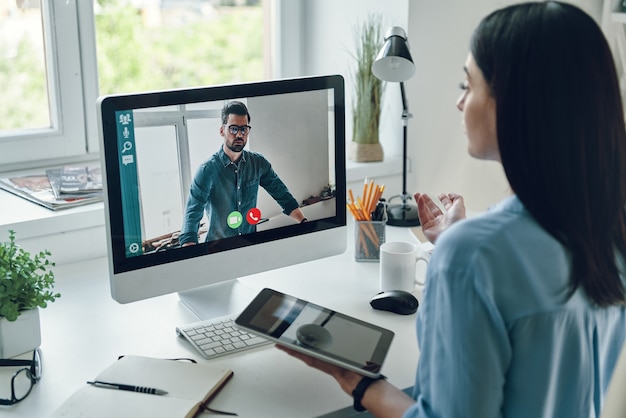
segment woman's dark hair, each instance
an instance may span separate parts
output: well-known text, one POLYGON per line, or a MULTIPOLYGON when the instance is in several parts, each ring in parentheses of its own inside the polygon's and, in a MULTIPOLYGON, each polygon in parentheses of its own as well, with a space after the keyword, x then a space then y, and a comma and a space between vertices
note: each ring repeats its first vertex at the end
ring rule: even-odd
POLYGON ((244 103, 239 101, 231 101, 225 105, 222 109, 221 114, 222 120, 222 124, 228 123, 228 115, 235 114, 241 116, 247 116, 248 120, 248 123, 250 123, 251 119, 248 109, 244 103))
POLYGON ((542 227, 569 249, 572 261, 571 292, 582 286, 589 298, 601 307, 625 302, 625 290, 620 275, 621 258, 626 260, 626 131, 618 79, 611 51, 601 30, 592 18, 575 6, 553 1, 513 5, 492 13, 479 24, 471 40, 471 53, 489 86, 496 103, 497 134, 501 160, 508 180, 515 193, 542 227))

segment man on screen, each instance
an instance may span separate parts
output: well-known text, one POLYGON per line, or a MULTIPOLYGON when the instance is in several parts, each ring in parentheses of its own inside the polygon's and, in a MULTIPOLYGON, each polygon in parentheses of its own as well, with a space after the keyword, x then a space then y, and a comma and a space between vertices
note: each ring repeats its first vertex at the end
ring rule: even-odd
POLYGON ((282 208, 284 213, 301 223, 306 220, 296 200, 272 168, 268 160, 261 154, 244 149, 251 129, 249 111, 243 102, 233 101, 226 104, 222 111, 222 123, 219 134, 224 138, 224 142, 218 151, 199 167, 191 185, 185 211, 183 225, 179 239, 182 247, 198 243, 198 232, 200 221, 205 210, 208 218, 208 231, 205 241, 209 241, 256 232, 258 212, 254 212, 256 206, 259 186, 263 187, 282 208))

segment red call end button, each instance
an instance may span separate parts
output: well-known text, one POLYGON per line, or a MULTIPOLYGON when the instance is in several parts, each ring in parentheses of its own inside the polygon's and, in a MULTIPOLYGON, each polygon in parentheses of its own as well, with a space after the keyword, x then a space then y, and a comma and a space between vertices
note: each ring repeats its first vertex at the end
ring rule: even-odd
POLYGON ((249 224, 254 225, 258 224, 261 218, 261 211, 257 208, 252 208, 247 212, 246 217, 246 219, 249 224))

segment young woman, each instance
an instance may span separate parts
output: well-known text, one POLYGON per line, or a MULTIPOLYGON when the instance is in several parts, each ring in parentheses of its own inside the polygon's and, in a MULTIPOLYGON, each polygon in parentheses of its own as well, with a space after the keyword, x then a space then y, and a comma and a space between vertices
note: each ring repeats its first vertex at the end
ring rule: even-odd
POLYGON ((459 222, 465 215, 463 199, 456 194, 439 195, 446 211, 439 210, 430 197, 416 193, 424 232, 436 245, 428 269, 426 287, 417 318, 417 333, 421 354, 412 399, 385 380, 372 380, 297 353, 289 353, 334 377, 344 391, 355 396, 355 403, 378 417, 598 417, 605 392, 626 333, 625 295, 623 262, 626 257, 626 133, 618 81, 611 52, 598 25, 586 14, 572 5, 549 1, 514 5, 492 13, 479 24, 471 40, 462 93, 457 106, 462 113, 468 139, 468 152, 476 158, 501 161, 514 194, 483 215, 459 222))

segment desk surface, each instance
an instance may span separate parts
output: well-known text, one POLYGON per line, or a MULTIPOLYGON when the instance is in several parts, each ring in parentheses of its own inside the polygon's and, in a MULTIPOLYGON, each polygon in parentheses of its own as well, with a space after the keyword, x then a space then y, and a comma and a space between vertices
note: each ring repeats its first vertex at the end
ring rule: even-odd
MULTIPOLYGON (((0 407, 2 414, 8 412, 14 417, 47 417, 74 392, 122 355, 133 354, 166 358, 187 357, 234 370, 234 377, 211 403, 212 408, 239 413, 239 417, 309 417, 327 414, 351 405, 352 399, 342 392, 331 378, 290 357, 272 346, 268 346, 208 361, 201 358, 183 339, 176 336, 174 327, 198 320, 173 294, 124 305, 119 304, 110 298, 106 259, 97 259, 58 267, 55 272, 57 289, 63 296, 41 312, 43 368, 43 377, 25 400, 11 407, 0 407)), ((396 334, 382 371, 398 388, 412 387, 419 354, 415 334, 415 315, 402 316, 370 309, 368 301, 378 290, 378 263, 354 262, 354 250, 349 238, 348 249, 344 254, 239 279, 243 284, 258 289, 270 287, 392 330, 396 334)), ((387 227, 387 241, 417 241, 407 228, 387 227)), ((4 397, 11 376, 3 370, 0 374, 0 397, 4 397)), ((419 287, 415 295, 421 297, 419 287)))

